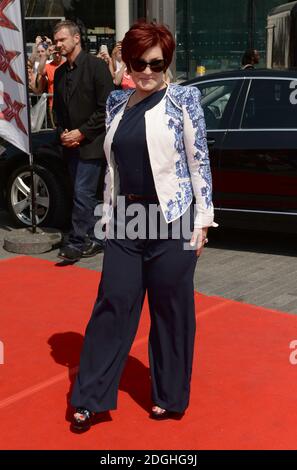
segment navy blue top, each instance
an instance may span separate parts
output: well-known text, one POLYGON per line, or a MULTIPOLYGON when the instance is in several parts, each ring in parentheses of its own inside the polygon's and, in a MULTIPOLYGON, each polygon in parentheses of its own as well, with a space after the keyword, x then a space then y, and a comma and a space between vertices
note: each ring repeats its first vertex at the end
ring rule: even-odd
POLYGON ((145 112, 158 104, 161 100, 166 92, 166 87, 162 90, 155 92, 135 105, 125 111, 116 131, 113 139, 112 148, 118 168, 120 180, 120 194, 132 194, 149 196, 156 195, 156 192, 149 157, 146 139, 145 122, 145 112))

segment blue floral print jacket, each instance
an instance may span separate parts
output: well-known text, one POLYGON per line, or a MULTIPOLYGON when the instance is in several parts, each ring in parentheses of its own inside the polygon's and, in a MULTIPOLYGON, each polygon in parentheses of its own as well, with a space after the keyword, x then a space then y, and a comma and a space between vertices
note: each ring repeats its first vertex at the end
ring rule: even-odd
MULTIPOLYGON (((167 224, 179 218, 187 209, 195 196, 196 212, 194 227, 199 228, 213 226, 214 213, 212 201, 212 181, 209 160, 204 116, 200 101, 200 91, 194 87, 185 87, 170 83, 163 98, 156 106, 145 113, 146 134, 149 156, 156 189, 162 212, 167 224)), ((111 146, 115 132, 123 115, 126 104, 134 90, 119 90, 111 93, 107 101, 106 118, 106 135, 104 146, 107 162, 107 169, 105 178, 104 201, 105 208, 103 222, 108 221, 104 218, 111 213, 111 208, 115 206, 119 192, 119 177, 111 146)))

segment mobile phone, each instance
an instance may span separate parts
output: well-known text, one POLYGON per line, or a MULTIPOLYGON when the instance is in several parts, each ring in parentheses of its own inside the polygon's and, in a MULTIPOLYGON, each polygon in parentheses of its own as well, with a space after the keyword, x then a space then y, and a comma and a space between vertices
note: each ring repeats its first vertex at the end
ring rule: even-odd
POLYGON ((103 44, 100 46, 100 53, 108 53, 108 50, 107 45, 103 44))

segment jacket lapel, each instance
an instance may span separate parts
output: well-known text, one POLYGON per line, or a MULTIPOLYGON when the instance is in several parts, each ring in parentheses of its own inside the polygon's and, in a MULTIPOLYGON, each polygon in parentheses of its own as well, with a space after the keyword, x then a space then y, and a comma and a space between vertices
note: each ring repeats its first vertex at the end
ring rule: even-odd
POLYGON ((82 75, 83 69, 83 65, 86 59, 86 53, 83 53, 83 57, 82 57, 80 65, 79 64, 77 72, 75 75, 72 86, 71 93, 69 98, 71 98, 71 97, 73 94, 80 81, 82 75))
POLYGON ((114 135, 116 131, 120 121, 122 118, 124 111, 124 105, 121 110, 117 113, 113 120, 107 133, 105 139, 104 144, 104 148, 107 161, 109 164, 111 161, 111 148, 113 140, 114 135))
POLYGON ((66 104, 66 92, 65 94, 66 88, 65 89, 66 81, 66 68, 65 64, 61 65, 56 71, 55 74, 59 75, 57 82, 56 80, 59 95, 63 98, 64 104, 65 106, 66 104))

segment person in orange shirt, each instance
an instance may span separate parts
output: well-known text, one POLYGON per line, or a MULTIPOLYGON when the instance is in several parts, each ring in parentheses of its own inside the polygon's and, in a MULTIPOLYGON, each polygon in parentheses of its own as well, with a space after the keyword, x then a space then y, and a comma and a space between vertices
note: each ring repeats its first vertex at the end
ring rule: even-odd
POLYGON ((113 81, 116 86, 120 86, 124 90, 137 88, 130 74, 128 73, 126 65, 122 59, 122 42, 118 41, 112 53, 113 60, 115 69, 114 79, 113 81))
POLYGON ((57 68, 65 62, 65 58, 61 54, 60 50, 55 46, 50 46, 44 58, 41 59, 39 65, 37 73, 37 83, 41 83, 41 88, 43 92, 47 86, 47 91, 49 95, 48 102, 50 117, 54 128, 54 122, 52 112, 53 104, 54 82, 54 75, 57 68), (47 63, 47 59, 51 54, 53 58, 52 61, 47 63))

